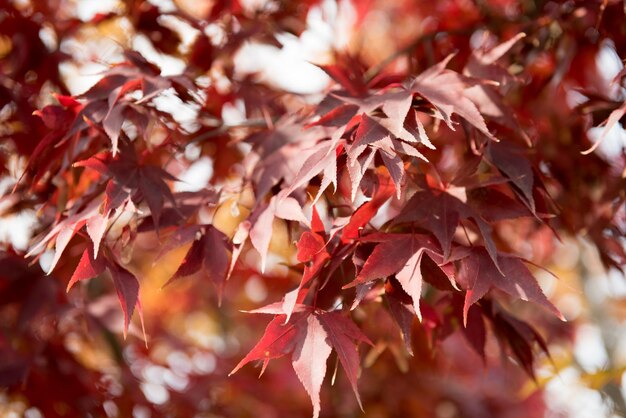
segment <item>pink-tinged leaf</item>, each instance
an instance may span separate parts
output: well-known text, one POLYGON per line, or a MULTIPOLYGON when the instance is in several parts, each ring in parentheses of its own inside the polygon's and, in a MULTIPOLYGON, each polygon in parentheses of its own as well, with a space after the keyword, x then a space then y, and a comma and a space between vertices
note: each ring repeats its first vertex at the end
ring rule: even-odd
POLYGON ((271 238, 274 216, 274 208, 270 205, 265 209, 263 210, 252 227, 249 234, 251 242, 254 247, 259 253, 261 257, 261 271, 264 272, 271 238))
POLYGON ((104 272, 106 266, 103 257, 96 259, 95 260, 88 248, 86 248, 82 255, 80 260, 67 286, 66 293, 73 287, 73 285, 79 281, 93 278, 104 272))
POLYGON ((626 100, 621 106, 611 112, 609 116, 605 122, 604 128, 600 136, 592 147, 580 153, 584 155, 587 155, 593 152, 598 148, 609 132, 616 124, 626 113, 626 100))
POLYGON ((313 418, 318 418, 320 410, 320 391, 323 380, 326 374, 326 364, 332 350, 328 341, 328 337, 324 328, 316 315, 309 315, 307 319, 306 334, 304 338, 299 341, 293 353, 292 362, 293 367, 299 379, 304 386, 311 399, 313 406, 313 418))
POLYGON ((357 308, 369 293, 373 287, 375 283, 373 282, 368 282, 364 283, 358 284, 356 286, 354 299, 350 308, 350 312, 357 308))
POLYGON ((401 141, 391 138, 391 142, 393 150, 396 154, 402 154, 407 155, 418 158, 426 162, 428 162, 427 158, 414 147, 401 141))
POLYGON ((501 91, 505 91, 508 84, 516 81, 515 77, 510 73, 506 66, 496 63, 516 42, 526 35, 520 33, 501 44, 491 48, 482 45, 473 51, 463 71, 464 75, 483 80, 490 80, 494 84, 478 83, 465 90, 465 95, 478 106, 481 113, 492 120, 515 131, 530 147, 531 141, 526 132, 522 129, 512 108, 506 104, 501 91))
MULTIPOLYGON (((245 311, 241 311, 241 312, 253 314, 262 314, 281 315, 285 314, 284 306, 284 302, 275 302, 259 308, 253 310, 245 311)), ((301 304, 296 304, 294 308, 293 307, 293 312, 299 312, 311 311, 312 308, 310 306, 301 304)))
POLYGON ((118 208, 124 204, 130 197, 130 192, 123 185, 119 184, 113 180, 109 180, 105 188, 105 195, 103 205, 103 212, 108 213, 113 210, 118 208))
POLYGON ((382 106, 383 111, 389 118, 394 130, 392 133, 400 131, 403 127, 405 119, 411 107, 413 98, 413 94, 403 89, 399 91, 385 95, 385 100, 382 106))
POLYGON ((465 94, 465 89, 472 87, 468 80, 460 74, 444 68, 452 57, 449 56, 439 63, 423 72, 414 81, 412 85, 412 91, 418 93, 432 104, 444 117, 444 121, 454 130, 451 119, 451 115, 456 113, 475 127, 488 137, 493 140, 497 141, 489 131, 481 114, 476 106, 465 94))
POLYGON ((350 161, 346 164, 351 182, 351 201, 355 200, 361 181, 374 158, 376 154, 376 149, 370 148, 359 158, 351 162, 350 161))
POLYGON ((309 222, 307 218, 305 217, 301 206, 296 199, 289 197, 285 197, 277 196, 272 198, 274 207, 274 215, 279 218, 292 221, 297 221, 302 223, 308 226, 309 222))
POLYGON ((99 153, 86 160, 78 161, 73 164, 74 167, 82 167, 91 169, 97 172, 102 175, 109 175, 110 173, 109 169, 106 162, 108 158, 106 153, 99 153))
POLYGON ((283 300, 281 304, 281 313, 285 314, 285 323, 289 322, 290 319, 298 302, 298 300, 302 301, 303 297, 301 297, 306 295, 306 291, 302 291, 302 284, 299 287, 288 292, 284 295, 283 300))
POLYGON ((324 328, 328 336, 330 343, 336 352, 340 362, 347 376, 359 404, 362 410, 362 404, 358 393, 357 382, 360 361, 357 344, 363 342, 373 345, 369 340, 353 322, 339 312, 334 311, 332 312, 324 312, 318 316, 320 322, 324 328))
POLYGON ((72 238, 79 229, 82 228, 86 221, 78 221, 76 224, 71 224, 61 229, 58 234, 55 241, 55 253, 47 274, 50 274, 54 269, 60 259, 63 252, 69 243, 72 238))
POLYGON ((306 315, 302 313, 294 313, 291 319, 288 323, 284 324, 285 315, 278 315, 274 317, 265 330, 264 334, 255 346, 237 365, 228 375, 232 375, 249 362, 257 360, 263 360, 262 374, 270 360, 284 356, 292 352, 302 337, 306 324, 306 315))
POLYGON ((390 132, 387 130, 375 120, 365 114, 363 114, 358 128, 355 135, 355 140, 347 151, 349 159, 348 164, 354 165, 354 163, 361 154, 365 151, 368 146, 384 140, 385 138, 390 139, 390 132))
POLYGON ((417 135, 414 134, 414 136, 418 137, 421 143, 422 143, 426 146, 431 149, 435 149, 435 147, 430 140, 427 134, 423 124, 420 119, 416 111, 412 113, 414 118, 408 119, 414 121, 416 131, 417 135))
POLYGON ((499 255, 498 259, 502 274, 498 270, 484 248, 475 248, 472 253, 461 261, 461 268, 459 274, 459 281, 462 287, 467 290, 463 311, 464 323, 467 323, 467 316, 469 308, 486 294, 491 288, 497 288, 514 297, 539 304, 557 316, 560 320, 565 320, 561 313, 546 297, 532 274, 520 259, 512 256, 504 255, 499 255))
POLYGON ((132 79, 128 81, 123 85, 119 88, 112 91, 111 92, 108 98, 108 104, 111 110, 117 103, 117 102, 127 94, 133 91, 140 89, 142 84, 142 78, 135 78, 137 79, 132 79))
POLYGON ((420 321, 421 321, 421 313, 419 303, 421 295, 422 283, 421 262, 424 250, 417 250, 408 260, 402 269, 396 273, 396 278, 401 285, 404 291, 412 298, 414 309, 420 321))
POLYGON ((331 144, 322 144, 314 153, 309 156, 300 169, 286 193, 289 194, 298 188, 304 185, 321 172, 324 174, 321 187, 318 192, 318 196, 332 183, 336 191, 337 177, 336 171, 337 161, 336 153, 331 144))
POLYGON ((111 147, 113 157, 118 153, 118 147, 119 139, 123 124, 124 120, 124 111, 126 107, 124 104, 120 104, 113 107, 106 116, 102 123, 102 127, 109 137, 111 141, 112 146, 111 147))
POLYGON ((333 184, 333 194, 337 189, 337 155, 335 151, 331 150, 326 158, 324 167, 323 172, 323 178, 315 198, 314 197, 313 203, 317 202, 329 185, 333 184))
POLYGON ((126 338, 131 319, 138 299, 139 283, 136 277, 126 269, 114 263, 109 263, 108 269, 111 274, 124 316, 124 338, 126 338))
POLYGON ((87 224, 86 228, 89 236, 93 243, 94 253, 94 258, 98 258, 98 253, 100 244, 106 230, 108 223, 108 214, 102 214, 98 213, 87 220, 87 224))
POLYGON ((247 240, 249 236, 250 226, 250 222, 246 220, 246 221, 240 223, 236 230, 232 240, 233 244, 233 249, 232 253, 231 260, 226 278, 227 281, 231 277, 232 273, 247 240))
POLYGON ((273 229, 273 222, 275 217, 287 220, 298 221, 308 226, 309 222, 303 213, 300 205, 296 199, 287 196, 286 191, 282 191, 280 195, 273 196, 266 208, 260 213, 250 231, 250 238, 254 247, 259 253, 261 257, 261 270, 264 272, 273 229))
POLYGON ((392 180, 395 186, 396 193, 396 197, 399 199, 401 195, 401 189, 402 183, 404 179, 404 165, 402 159, 393 152, 386 152, 381 150, 379 154, 382 158, 384 164, 387 169, 392 180))
POLYGON ((75 233, 85 225, 87 219, 97 213, 100 202, 95 198, 89 205, 81 211, 73 214, 57 223, 42 239, 29 250, 25 257, 29 257, 42 251, 50 242, 55 241, 55 256, 49 270, 48 275, 52 271, 58 262, 62 253, 75 233))

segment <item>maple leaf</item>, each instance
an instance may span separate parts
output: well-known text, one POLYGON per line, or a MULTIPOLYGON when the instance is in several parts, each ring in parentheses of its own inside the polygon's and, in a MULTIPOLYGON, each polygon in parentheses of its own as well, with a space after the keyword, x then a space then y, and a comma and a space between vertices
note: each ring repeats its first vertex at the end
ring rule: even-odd
POLYGON ((72 98, 61 96, 56 96, 62 106, 52 105, 47 106, 40 110, 35 111, 34 115, 39 116, 49 130, 45 136, 41 138, 29 157, 28 163, 20 179, 24 179, 26 174, 32 175, 32 179, 30 188, 33 190, 40 180, 44 178, 45 174, 53 170, 54 167, 59 165, 60 160, 72 143, 70 139, 75 140, 77 131, 88 125, 78 118, 85 107, 72 98))
MULTIPOLYGON (((391 278, 385 282, 385 293, 386 299, 390 313, 400 329, 401 333, 407 352, 412 356, 414 355, 412 345, 412 326, 414 318, 417 314, 414 308, 413 301, 407 293, 399 287, 400 285, 397 280, 391 278)), ((421 305, 420 309, 425 306, 421 305)))
POLYGON ((301 236, 299 240, 296 245, 298 249, 297 256, 298 261, 303 262, 309 262, 324 248, 325 244, 324 238, 319 234, 309 231, 305 231, 301 236))
POLYGON ((361 205, 352 215, 349 221, 343 228, 341 236, 341 241, 345 243, 358 238, 362 229, 376 214, 380 208, 393 194, 393 189, 388 179, 383 176, 378 176, 378 187, 374 193, 372 199, 361 205))
POLYGON ((533 194, 533 189, 535 185, 535 177, 531 163, 523 154, 522 150, 512 144, 502 144, 490 143, 487 149, 487 157, 503 174, 510 179, 514 186, 514 190, 521 198, 525 205, 535 214, 535 202, 533 194))
POLYGON ((311 150, 312 154, 306 159, 294 179, 286 194, 290 194, 296 189, 307 183, 321 172, 323 173, 323 178, 313 203, 315 203, 331 183, 333 186, 333 191, 337 190, 337 152, 341 149, 341 145, 334 149, 333 143, 322 142, 311 150))
POLYGON ((546 297, 532 274, 519 257, 503 254, 498 254, 498 261, 501 273, 496 267, 484 247, 474 247, 470 254, 460 260, 460 269, 457 279, 462 288, 466 289, 466 296, 463 311, 463 319, 466 324, 469 308, 486 294, 491 288, 497 288, 514 297, 539 304, 557 316, 560 320, 566 321, 560 312, 546 297))
POLYGON ((266 328, 263 335, 259 341, 252 349, 235 367, 228 375, 232 375, 249 362, 262 359, 263 363, 260 374, 263 374, 270 360, 284 356, 292 352, 302 337, 305 330, 306 319, 309 312, 294 312, 289 321, 285 323, 286 316, 283 314, 276 315, 270 322, 266 328))
POLYGON ((328 336, 317 315, 308 315, 307 320, 306 333, 305 337, 301 339, 294 350, 292 362, 293 367, 299 379, 304 386, 311 399, 313 406, 313 418, 318 418, 320 410, 320 398, 319 394, 322 383, 326 373, 326 364, 332 350, 328 336))
POLYGON ((464 93, 470 100, 476 104, 481 113, 490 119, 515 131, 530 145, 530 139, 520 126, 513 109, 506 105, 503 97, 498 88, 502 89, 516 80, 510 73, 507 68, 497 62, 519 41, 527 35, 520 33, 493 47, 487 47, 486 43, 473 50, 463 70, 463 74, 477 79, 490 80, 498 84, 494 86, 486 83, 476 84, 466 89, 464 93))
MULTIPOLYGON (((135 275, 115 262, 110 262, 107 266, 113 280, 114 284, 124 315, 124 338, 126 338, 131 319, 136 307, 139 307, 139 283, 135 275)), ((145 337, 145 330, 144 332, 144 339, 145 337)))
MULTIPOLYGON (((475 304, 470 307, 467 313, 467 320, 464 326, 458 326, 463 322, 464 312, 464 296, 459 292, 446 294, 436 302, 436 306, 443 308, 444 315, 442 323, 438 328, 437 331, 442 339, 455 332, 461 332, 470 345, 483 360, 486 365, 485 348, 487 333, 484 317, 483 305, 475 304)), ((487 306, 490 302, 484 299, 484 305, 487 306)))
POLYGON ((454 196, 444 191, 438 191, 426 189, 417 192, 411 197, 397 217, 393 221, 394 225, 409 222, 413 223, 433 233, 442 247, 444 262, 449 258, 455 233, 462 219, 469 219, 477 226, 486 247, 494 263, 498 267, 497 250, 491 236, 492 228, 475 210, 454 196))
POLYGON ((401 188, 404 178, 404 173, 403 160, 397 155, 400 153, 420 158, 427 161, 425 157, 414 148, 403 142, 397 139, 382 125, 374 119, 364 114, 354 136, 354 140, 347 151, 349 167, 358 169, 361 176, 353 176, 353 198, 363 172, 369 164, 368 162, 362 164, 357 161, 362 155, 365 150, 370 150, 365 161, 370 161, 374 157, 374 153, 378 152, 395 185, 397 197, 401 195, 401 188))
POLYGON ((144 200, 149 208, 155 226, 158 231, 160 218, 166 198, 174 208, 177 204, 171 190, 164 180, 179 181, 166 171, 158 167, 141 163, 138 159, 133 145, 124 141, 120 145, 121 152, 115 157, 109 152, 98 154, 86 160, 75 163, 74 166, 93 169, 109 179, 106 186, 102 211, 105 218, 110 212, 121 206, 130 199, 137 205, 144 200))
MULTIPOLYGON (((270 128, 246 137, 246 142, 252 145, 252 152, 247 155, 243 163, 252 172, 251 176, 257 196, 264 196, 282 180, 287 185, 291 186, 297 183, 304 184, 301 176, 308 176, 305 172, 300 173, 305 165, 317 164, 310 160, 323 144, 318 144, 318 141, 326 136, 327 129, 316 127, 306 129, 292 117, 284 117, 278 121, 270 128)), ((297 186, 293 186, 286 195, 290 194, 297 186)), ((328 175, 327 178, 330 182, 334 176, 328 175)), ((309 179, 318 174, 311 173, 309 179)), ((325 164, 321 169, 331 164, 325 164)), ((332 170, 329 166, 326 170, 332 170)))
MULTIPOLYGON (((126 338, 132 316, 137 306, 138 310, 140 306, 139 295, 139 283, 135 275, 119 264, 108 255, 101 255, 96 259, 88 246, 84 251, 78 264, 68 283, 66 291, 69 292, 72 287, 79 281, 91 279, 100 275, 106 270, 108 270, 113 281, 124 316, 124 338, 126 338)), ((143 318, 140 314, 142 325, 143 329, 143 318)), ((144 328, 144 339, 147 341, 144 328)))
MULTIPOLYGON (((124 52, 126 61, 114 65, 102 79, 79 97, 91 100, 91 103, 99 103, 104 107, 104 111, 92 112, 85 115, 90 120, 101 125, 102 129, 111 140, 111 152, 113 156, 118 155, 120 138, 123 133, 122 128, 125 121, 130 120, 143 135, 147 143, 150 141, 149 134, 147 130, 148 120, 146 116, 147 111, 140 104, 150 101, 161 93, 170 88, 183 92, 195 90, 195 86, 189 79, 179 76, 161 77, 159 68, 148 61, 136 51, 128 50, 124 52), (142 95, 141 99, 131 98, 130 92, 141 91, 142 95)), ((153 116, 164 116, 164 114, 149 110, 153 116)))
POLYGON ((495 187, 480 187, 467 190, 467 204, 478 212, 482 218, 489 222, 493 222, 508 219, 513 219, 523 217, 532 217, 533 215, 528 208, 517 200, 510 197, 495 187))
POLYGON ((274 304, 251 312, 271 314, 275 315, 268 325, 262 337, 252 350, 239 362, 229 375, 236 373, 240 368, 251 361, 263 360, 261 375, 270 360, 292 353, 292 364, 296 373, 310 396, 314 409, 313 418, 318 417, 320 409, 319 391, 326 373, 326 362, 331 352, 331 347, 336 351, 339 361, 344 369, 360 406, 361 404, 356 382, 360 363, 357 345, 362 342, 373 344, 350 319, 335 310, 330 312, 312 309, 299 304, 287 322, 281 304, 274 304))
POLYGON ((421 143, 430 148, 434 149, 416 112, 412 107, 413 93, 401 85, 392 91, 386 91, 364 96, 345 95, 341 92, 334 92, 323 100, 316 114, 322 115, 318 120, 309 124, 309 126, 323 125, 337 128, 332 135, 330 141, 322 142, 320 146, 327 147, 326 152, 318 151, 309 158, 297 178, 297 185, 292 186, 292 190, 324 169, 324 177, 321 189, 325 189, 336 176, 335 162, 328 149, 335 149, 339 144, 343 145, 345 140, 339 138, 355 129, 350 145, 346 146, 348 159, 347 166, 352 182, 352 201, 355 197, 361 180, 376 154, 380 155, 383 162, 395 184, 397 195, 400 196, 404 175, 403 161, 399 155, 405 155, 428 161, 413 145, 421 143))
POLYGON ((359 71, 359 63, 352 57, 343 56, 339 58, 341 62, 337 65, 320 65, 319 67, 344 88, 350 95, 357 97, 366 95, 368 90, 366 83, 363 77, 363 71, 359 71))
POLYGON ((312 231, 305 231, 301 237, 297 244, 298 251, 297 256, 298 261, 311 264, 305 265, 302 277, 297 288, 285 295, 282 306, 283 311, 289 320, 297 302, 302 302, 307 293, 303 292, 306 286, 310 285, 313 279, 318 276, 324 267, 331 258, 331 254, 327 251, 326 233, 314 205, 312 212, 312 231))
POLYGON ((86 248, 83 253, 79 262, 67 285, 66 292, 67 292, 79 281, 90 279, 95 277, 103 273, 106 267, 106 263, 104 261, 104 257, 97 258, 86 248))
MULTIPOLYGON (((177 270, 172 276, 163 286, 164 287, 179 279, 196 273, 201 270, 208 277, 218 289, 218 295, 220 299, 223 286, 225 280, 229 269, 229 252, 232 251, 232 247, 227 237, 221 232, 211 225, 205 225, 200 237, 195 239, 177 270)), ((193 234, 193 238, 200 230, 200 226, 198 229, 192 228, 189 234, 184 234, 183 240, 187 240, 193 234)))
POLYGON ((57 223, 37 244, 32 247, 26 255, 28 257, 40 252, 50 243, 54 240, 55 246, 55 250, 54 255, 47 272, 49 274, 53 271, 71 240, 75 236, 77 232, 87 224, 88 220, 97 214, 99 202, 94 200, 84 208, 80 208, 80 205, 71 206, 67 217, 57 223))
POLYGON ((477 82, 468 78, 460 74, 446 68, 448 62, 452 59, 453 55, 449 55, 445 59, 433 66, 427 69, 414 79, 410 87, 412 91, 419 94, 427 100, 438 110, 449 127, 454 130, 451 116, 455 113, 459 115, 489 138, 495 141, 498 141, 489 131, 481 114, 476 105, 466 94, 466 90, 477 82))
POLYGON ((415 312, 421 320, 421 312, 419 306, 422 284, 421 262, 424 252, 439 254, 440 250, 429 236, 416 234, 386 234, 368 238, 380 241, 368 258, 354 281, 344 286, 346 288, 395 275, 403 290, 412 298, 415 312))
POLYGON ((300 205, 296 199, 287 196, 283 193, 282 195, 273 196, 268 205, 258 214, 250 231, 250 239, 254 247, 261 256, 261 269, 264 273, 272 232, 272 226, 275 217, 287 220, 298 221, 306 225, 309 223, 303 213, 300 205))
POLYGON ((351 320, 338 312, 333 311, 331 312, 324 312, 319 315, 319 320, 323 327, 326 331, 331 344, 335 351, 351 385, 361 409, 362 405, 358 392, 357 381, 359 366, 359 356, 356 343, 363 342, 373 346, 371 342, 351 320))
POLYGON ((550 357, 547 344, 541 335, 529 324, 514 317, 495 303, 491 302, 486 304, 487 309, 482 310, 492 322, 495 334, 500 344, 509 346, 514 356, 525 371, 530 377, 536 380, 533 366, 534 360, 533 345, 537 344, 546 355, 550 357))

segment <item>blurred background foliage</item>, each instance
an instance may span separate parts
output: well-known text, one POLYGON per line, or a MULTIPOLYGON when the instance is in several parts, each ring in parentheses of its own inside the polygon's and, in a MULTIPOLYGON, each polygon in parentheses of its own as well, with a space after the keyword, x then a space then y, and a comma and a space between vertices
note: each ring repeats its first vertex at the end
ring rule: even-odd
MULTIPOLYGON (((64 290, 83 249, 72 247, 51 278, 44 275, 37 263, 31 266, 20 257, 37 228, 37 209, 12 197, 11 191, 45 126, 32 112, 54 101, 54 94, 79 94, 95 83, 110 64, 123 60, 123 49, 134 49, 161 67, 163 74, 185 73, 206 80, 206 106, 201 110, 164 97, 161 107, 190 132, 201 136, 212 115, 234 125, 247 118, 248 105, 281 94, 280 106, 292 110, 319 98, 331 80, 310 62, 321 64, 350 59, 373 75, 384 68, 390 74, 422 70, 455 51, 463 62, 473 45, 492 32, 505 39, 523 30, 528 35, 508 71, 523 78, 524 86, 508 95, 543 158, 554 167, 562 166, 560 183, 550 184, 563 210, 560 241, 547 229, 512 221, 497 225, 506 237, 507 228, 528 238, 508 244, 560 277, 556 281, 540 268, 535 271, 547 296, 568 318, 566 325, 524 304, 511 306, 538 328, 549 344, 551 358, 541 355, 535 381, 503 357, 490 336, 484 363, 459 332, 433 344, 428 324, 414 322, 414 357, 409 356, 387 311, 354 312, 366 334, 378 336, 373 347, 361 347, 364 370, 358 382, 367 417, 596 417, 625 416, 626 286, 622 272, 608 266, 590 239, 601 213, 590 213, 589 199, 602 194, 602 177, 578 178, 575 168, 580 163, 619 173, 624 170, 623 147, 626 134, 618 122, 596 154, 581 157, 575 136, 598 137, 596 126, 608 115, 604 102, 625 97, 622 85, 610 82, 622 68, 626 50, 626 20, 623 1, 402 0, 306 1, 122 0, 0 0, 0 131, 3 165, 0 237, 4 240, 0 271, 0 417, 106 416, 111 417, 292 417, 310 415, 310 402, 287 361, 278 360, 257 380, 258 369, 248 367, 228 378, 228 373, 261 335, 266 322, 244 312, 274 301, 297 283, 300 276, 290 270, 296 250, 286 223, 276 219, 270 251, 272 268, 261 277, 255 251, 243 252, 244 268, 238 269, 225 291, 219 308, 215 291, 202 280, 187 279, 165 289, 160 288, 176 270, 189 245, 160 256, 155 234, 143 234, 128 251, 128 263, 142 280, 141 294, 147 343, 135 316, 128 339, 121 339, 122 314, 108 282, 98 278, 67 294, 64 290), (226 27, 241 26, 241 39, 220 40, 226 27), (559 194, 558 185, 565 185, 581 193, 559 194)), ((181 191, 214 177, 228 178, 232 151, 226 149, 227 137, 185 149, 185 158, 171 163, 186 182, 175 184, 181 191), (213 155, 210 165, 198 155, 213 155)), ((246 191, 225 195, 210 215, 218 228, 230 237, 253 206, 246 191)), ((333 385, 322 386, 322 417, 362 416, 341 371, 333 385)), ((624 209, 617 214, 624 224, 624 209)))

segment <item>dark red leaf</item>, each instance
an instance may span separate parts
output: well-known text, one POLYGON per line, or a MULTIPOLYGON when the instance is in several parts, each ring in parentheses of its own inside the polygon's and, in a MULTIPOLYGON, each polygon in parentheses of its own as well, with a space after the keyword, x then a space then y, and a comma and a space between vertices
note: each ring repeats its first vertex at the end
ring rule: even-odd
POLYGON ((373 345, 370 341, 350 319, 344 316, 339 312, 325 312, 319 315, 319 320, 326 331, 329 339, 338 356, 340 362, 346 374, 359 403, 362 409, 361 402, 357 387, 357 379, 359 367, 359 356, 356 343, 363 342, 373 345))
POLYGON ((499 255, 498 260, 502 273, 497 269, 484 248, 475 247, 469 256, 461 260, 461 267, 458 278, 461 286, 467 290, 464 308, 464 323, 467 323, 467 317, 469 308, 486 294, 490 289, 495 288, 499 289, 514 297, 527 301, 531 301, 544 307, 562 320, 565 320, 560 312, 546 297, 533 276, 521 259, 508 255, 499 255))
POLYGON ((124 337, 126 337, 132 316, 138 301, 139 283, 136 277, 127 270, 116 263, 110 262, 107 266, 113 280, 114 284, 124 315, 124 337))

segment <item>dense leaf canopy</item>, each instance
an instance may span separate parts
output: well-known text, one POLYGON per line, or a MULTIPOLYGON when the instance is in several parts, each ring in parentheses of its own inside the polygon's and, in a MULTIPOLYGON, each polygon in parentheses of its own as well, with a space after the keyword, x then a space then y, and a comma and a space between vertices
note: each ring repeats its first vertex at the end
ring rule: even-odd
MULTIPOLYGON (((21 216, 31 220, 28 246, 6 239, 0 254, 0 384, 8 404, 37 409, 44 417, 77 416, 359 416, 359 406, 367 416, 540 417, 546 412, 538 366, 546 364, 552 348, 571 346, 577 323, 552 289, 564 284, 548 274, 562 246, 579 238, 592 245, 605 269, 619 271, 626 265, 625 163, 621 122, 626 112, 626 71, 606 69, 626 56, 626 4, 619 0, 544 1, 472 0, 416 1, 114 1, 106 11, 68 0, 32 1, 0 0, 0 109, 2 220, 9 227, 21 216), (277 61, 295 43, 317 36, 324 51, 299 62, 324 84, 315 91, 298 91, 281 82, 280 74, 298 75, 299 69, 277 61), (255 54, 269 54, 280 64, 251 66, 255 54), (312 29, 321 22, 335 29, 327 41, 312 29), (76 85, 79 74, 99 73, 87 86, 76 85)), ((625 402, 608 390, 617 380, 606 376, 603 386, 618 412, 625 402)))

